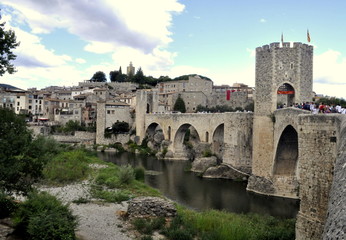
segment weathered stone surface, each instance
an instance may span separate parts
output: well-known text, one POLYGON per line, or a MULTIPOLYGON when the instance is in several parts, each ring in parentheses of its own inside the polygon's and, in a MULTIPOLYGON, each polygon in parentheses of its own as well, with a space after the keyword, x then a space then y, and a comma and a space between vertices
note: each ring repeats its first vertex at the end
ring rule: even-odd
POLYGON ((214 156, 210 157, 198 158, 196 159, 192 162, 192 166, 191 171, 196 172, 203 172, 207 170, 209 168, 217 165, 217 158, 214 156))
POLYGON ((211 147, 211 144, 202 142, 194 144, 194 148, 192 149, 194 149, 195 157, 198 158, 203 157, 204 152, 209 151, 210 151, 211 147))
POLYGON ((324 240, 335 239, 346 239, 346 182, 346 118, 342 124, 341 141, 339 147, 339 151, 336 162, 335 167, 334 178, 330 195, 328 207, 328 215, 324 230, 323 237, 324 240))
POLYGON ((221 165, 213 167, 208 168, 203 175, 203 177, 208 178, 220 178, 224 179, 241 180, 248 180, 246 179, 250 176, 249 175, 241 172, 229 166, 222 164, 221 165))
POLYGON ((252 176, 249 177, 248 182, 247 189, 249 188, 254 192, 271 195, 275 193, 275 189, 273 185, 273 182, 268 179, 264 178, 264 177, 252 175, 252 176))
POLYGON ((127 213, 130 218, 141 217, 174 217, 176 214, 176 209, 173 203, 173 202, 156 197, 138 197, 129 201, 127 213))
POLYGON ((163 140, 164 140, 164 136, 162 132, 163 131, 157 131, 154 136, 153 138, 154 142, 160 145, 163 140))

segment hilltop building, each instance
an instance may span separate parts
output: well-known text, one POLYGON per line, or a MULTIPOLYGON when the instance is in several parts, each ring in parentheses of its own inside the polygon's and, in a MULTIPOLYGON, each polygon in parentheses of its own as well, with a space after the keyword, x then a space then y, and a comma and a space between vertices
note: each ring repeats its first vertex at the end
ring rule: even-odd
POLYGON ((135 72, 135 66, 134 68, 131 61, 129 65, 127 68, 127 76, 134 76, 135 72))

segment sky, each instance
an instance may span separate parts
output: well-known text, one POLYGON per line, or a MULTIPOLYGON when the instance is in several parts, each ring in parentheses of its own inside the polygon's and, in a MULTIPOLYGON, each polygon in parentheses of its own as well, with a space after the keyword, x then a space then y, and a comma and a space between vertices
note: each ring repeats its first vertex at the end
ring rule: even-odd
POLYGON ((123 74, 131 61, 137 72, 140 66, 145 76, 168 76, 172 78, 187 74, 198 74, 211 78, 215 85, 242 83, 255 87, 255 49, 263 45, 281 41, 281 34, 285 42, 298 42, 307 43, 307 28, 312 41, 308 44, 314 45, 313 76, 313 90, 318 94, 346 98, 346 34, 344 27, 346 20, 346 0, 293 0, 289 1, 257 0, 104 0, 2 0, 0 4, 2 19, 6 24, 6 28, 14 30, 20 45, 14 52, 18 58, 13 62, 17 70, 15 74, 6 74, 0 77, 0 83, 10 84, 23 89, 34 87, 39 89, 49 86, 76 86, 80 82, 90 79, 96 71, 103 71, 109 80, 109 72, 122 68, 123 74))

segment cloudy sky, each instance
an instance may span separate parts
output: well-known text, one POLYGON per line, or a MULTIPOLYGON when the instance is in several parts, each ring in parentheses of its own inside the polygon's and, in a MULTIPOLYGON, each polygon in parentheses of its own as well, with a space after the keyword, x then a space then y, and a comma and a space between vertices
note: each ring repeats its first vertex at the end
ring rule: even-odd
POLYGON ((31 87, 41 88, 52 85, 67 86, 77 85, 81 81, 90 79, 95 72, 103 70, 108 78, 110 71, 117 70, 121 66, 124 73, 131 60, 137 71, 140 66, 145 75, 157 77, 164 75, 173 78, 181 75, 194 73, 206 76, 212 79, 215 85, 228 84, 239 82, 245 83, 251 86, 255 86, 255 48, 273 42, 279 42, 283 33, 284 41, 301 42, 307 43, 306 32, 309 28, 311 39, 310 44, 314 45, 314 92, 321 94, 346 98, 346 35, 344 28, 346 21, 346 1, 338 0, 294 0, 288 1, 258 0, 108 0, 2 0, 0 6, 3 21, 7 21, 5 26, 14 30, 21 45, 14 51, 18 56, 14 63, 18 71, 12 75, 6 74, 0 78, 0 83, 11 84, 24 89, 31 87))

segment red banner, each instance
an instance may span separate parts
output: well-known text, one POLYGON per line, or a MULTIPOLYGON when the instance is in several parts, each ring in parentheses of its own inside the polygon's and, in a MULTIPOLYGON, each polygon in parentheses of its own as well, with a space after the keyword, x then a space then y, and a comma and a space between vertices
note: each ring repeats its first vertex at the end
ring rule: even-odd
POLYGON ((294 91, 277 91, 277 94, 294 94, 294 91))
POLYGON ((226 93, 226 100, 229 101, 230 99, 231 94, 231 90, 227 90, 226 93))

